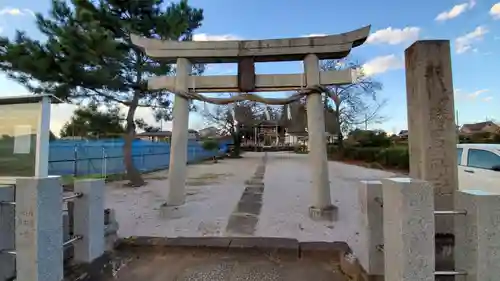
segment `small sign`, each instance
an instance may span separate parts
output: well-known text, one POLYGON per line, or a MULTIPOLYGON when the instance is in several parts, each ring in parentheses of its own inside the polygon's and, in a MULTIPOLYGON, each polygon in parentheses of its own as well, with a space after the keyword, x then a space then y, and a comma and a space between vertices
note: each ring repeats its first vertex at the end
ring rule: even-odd
POLYGON ((14 138, 14 149, 13 153, 16 154, 29 154, 31 150, 31 142, 32 134, 31 126, 27 125, 20 125, 15 127, 14 138))

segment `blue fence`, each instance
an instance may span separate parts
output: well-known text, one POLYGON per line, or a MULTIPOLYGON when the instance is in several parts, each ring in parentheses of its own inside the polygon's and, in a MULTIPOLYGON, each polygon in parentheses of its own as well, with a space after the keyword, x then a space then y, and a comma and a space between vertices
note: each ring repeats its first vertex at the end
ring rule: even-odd
MULTIPOLYGON (((123 162, 123 141, 118 140, 82 141, 76 141, 58 140, 50 143, 49 166, 49 174, 54 175, 71 175, 75 176, 94 175, 105 175, 125 173, 125 168, 123 162)), ((168 168, 170 159, 170 144, 163 142, 154 142, 137 140, 133 142, 132 150, 133 160, 136 168, 143 172, 145 172, 168 168)), ((202 148, 200 143, 195 141, 190 141, 187 148, 188 156, 188 162, 192 162, 207 159, 220 154, 222 151, 226 151, 227 147, 231 142, 227 141, 221 142, 219 147, 219 151, 207 151, 202 148)))

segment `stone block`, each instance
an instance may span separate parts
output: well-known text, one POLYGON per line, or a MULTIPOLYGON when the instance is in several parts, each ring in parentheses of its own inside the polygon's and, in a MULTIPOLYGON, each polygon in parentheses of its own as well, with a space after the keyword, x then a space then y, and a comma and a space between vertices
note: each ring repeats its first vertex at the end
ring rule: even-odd
POLYGON ((434 191, 432 185, 425 181, 406 178, 390 178, 382 180, 383 190, 383 201, 384 205, 383 212, 384 256, 385 266, 384 270, 386 281, 435 281, 435 251, 434 238, 435 234, 434 203, 434 191))
POLYGON ((247 186, 244 191, 244 193, 245 193, 262 194, 264 190, 264 187, 262 186, 257 187, 253 186, 247 186))
POLYGON ((75 182, 75 193, 83 193, 83 196, 74 200, 74 206, 75 210, 74 217, 74 231, 75 235, 79 235, 83 238, 74 243, 74 257, 75 261, 89 263, 103 254, 105 249, 104 212, 104 193, 105 185, 104 180, 96 179, 88 179, 75 182))
MULTIPOLYGON (((15 206, 11 204, 0 204, 0 250, 15 250, 15 206)), ((0 280, 7 280, 15 275, 15 255, 4 253, 0 253, 0 280)), ((0 185, 0 202, 15 202, 15 189, 13 185, 0 185)))
POLYGON ((468 214, 455 216, 455 264, 456 270, 467 272, 467 281, 499 281, 500 270, 500 195, 496 195, 477 191, 459 191, 455 197, 455 203, 457 210, 465 210, 468 214))
POLYGON ((47 177, 45 178, 19 178, 16 182, 16 206, 15 210, 16 216, 16 262, 17 280, 44 281, 63 281, 63 243, 62 204, 63 190, 59 177, 47 177))
POLYGON ((331 260, 337 262, 342 254, 348 252, 352 252, 348 245, 344 242, 321 242, 300 242, 299 246, 300 248, 300 256, 303 258, 318 258, 331 260))
POLYGON ((384 244, 383 228, 382 183, 379 181, 362 181, 357 185, 358 199, 360 208, 359 217, 357 221, 360 225, 360 244, 363 249, 357 249, 356 255, 360 263, 369 275, 384 275, 384 255, 382 251, 380 251, 379 246, 384 244))
POLYGON ((247 180, 245 181, 245 185, 252 186, 264 186, 264 184, 262 180, 263 179, 255 179, 251 178, 253 179, 247 180))
POLYGON ((255 231, 258 220, 258 216, 246 213, 233 213, 229 218, 228 223, 226 228, 226 232, 231 236, 238 235, 253 235, 255 231))
POLYGON ((337 221, 338 217, 338 209, 335 205, 331 205, 323 208, 314 207, 314 206, 309 207, 309 216, 312 220, 319 221, 337 221))

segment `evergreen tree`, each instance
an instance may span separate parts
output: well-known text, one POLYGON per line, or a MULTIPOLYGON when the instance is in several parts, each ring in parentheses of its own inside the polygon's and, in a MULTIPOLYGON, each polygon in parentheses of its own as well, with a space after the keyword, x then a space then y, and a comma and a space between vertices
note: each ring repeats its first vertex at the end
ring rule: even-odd
POLYGON ((60 134, 61 137, 75 136, 87 139, 112 138, 122 137, 125 132, 125 127, 123 123, 124 118, 118 107, 109 108, 108 110, 104 111, 99 110, 97 104, 93 103, 90 105, 76 109, 71 118, 62 128, 60 134))
MULTIPOLYGON (((150 107, 156 110, 155 114, 157 118, 169 119, 170 104, 167 91, 149 91, 146 86, 146 77, 151 76, 172 74, 175 70, 172 66, 147 57, 135 46, 131 43, 130 35, 135 34, 143 37, 182 41, 191 40, 193 31, 202 25, 203 10, 190 7, 186 0, 168 4, 161 0, 71 0, 72 6, 62 0, 52 0, 52 8, 47 16, 36 14, 36 23, 39 30, 47 38, 44 42, 32 39, 23 32, 17 32, 15 39, 0 38, 0 69, 4 71, 11 77, 24 85, 35 94, 45 93, 53 94, 63 100, 72 102, 91 101, 101 104, 121 104, 128 107, 125 129, 124 162, 131 185, 140 187, 144 182, 140 174, 133 164, 131 150, 135 132, 134 116, 138 107, 150 107)), ((196 67, 197 72, 202 71, 203 67, 196 67)))

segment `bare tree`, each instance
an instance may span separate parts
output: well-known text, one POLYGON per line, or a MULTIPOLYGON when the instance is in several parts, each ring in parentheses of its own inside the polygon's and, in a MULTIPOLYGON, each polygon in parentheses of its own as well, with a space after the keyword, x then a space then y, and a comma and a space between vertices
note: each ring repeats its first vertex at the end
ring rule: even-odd
POLYGON ((378 99, 378 94, 382 89, 382 83, 373 79, 364 72, 362 65, 358 62, 352 61, 348 59, 342 59, 338 60, 325 60, 321 62, 321 69, 324 71, 339 70, 348 68, 357 70, 358 77, 352 84, 342 85, 336 85, 328 86, 326 94, 333 103, 333 115, 335 116, 338 142, 341 147, 343 143, 343 134, 351 129, 360 125, 364 125, 365 127, 369 124, 383 122, 386 118, 380 114, 380 110, 385 105, 387 101, 378 99))

